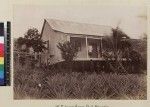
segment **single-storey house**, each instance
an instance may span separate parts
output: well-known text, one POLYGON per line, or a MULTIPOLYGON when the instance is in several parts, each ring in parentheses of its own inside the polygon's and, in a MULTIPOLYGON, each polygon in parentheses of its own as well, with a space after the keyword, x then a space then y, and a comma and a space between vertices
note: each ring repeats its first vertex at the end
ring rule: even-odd
POLYGON ((45 19, 44 22, 41 34, 42 35, 42 39, 47 42, 47 45, 48 49, 45 53, 45 55, 43 55, 42 60, 46 63, 48 58, 50 64, 54 64, 63 61, 62 57, 61 56, 61 51, 57 48, 58 43, 63 43, 67 41, 69 41, 75 43, 79 50, 79 51, 76 58, 74 60, 80 61, 80 60, 84 61, 85 60, 101 60, 102 58, 102 51, 103 47, 102 40, 104 36, 113 34, 112 33, 112 27, 108 26, 101 25, 97 25, 84 23, 79 23, 75 22, 58 20, 54 19, 45 19))

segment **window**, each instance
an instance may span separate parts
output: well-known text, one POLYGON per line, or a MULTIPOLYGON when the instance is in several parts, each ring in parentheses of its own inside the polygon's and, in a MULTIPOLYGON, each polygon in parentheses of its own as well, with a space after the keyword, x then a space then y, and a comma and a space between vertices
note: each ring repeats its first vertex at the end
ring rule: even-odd
POLYGON ((47 49, 48 54, 50 50, 49 51, 50 47, 49 49, 49 40, 48 40, 46 41, 45 42, 45 46, 48 50, 47 49))

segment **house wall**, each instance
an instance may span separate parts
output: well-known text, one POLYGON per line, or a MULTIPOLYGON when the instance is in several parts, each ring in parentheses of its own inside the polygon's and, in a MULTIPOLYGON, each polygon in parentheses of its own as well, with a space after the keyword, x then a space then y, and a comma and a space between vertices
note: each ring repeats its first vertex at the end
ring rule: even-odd
MULTIPOLYGON (((50 36, 53 35, 54 35, 54 33, 49 25, 45 20, 43 26, 42 37, 43 41, 48 41, 49 39, 49 43, 50 45, 51 41, 50 36)), ((49 56, 49 54, 53 54, 51 53, 52 51, 50 50, 52 50, 50 46, 49 44, 49 49, 48 48, 49 51, 44 52, 41 57, 42 57, 41 60, 41 62, 46 63, 47 63, 47 60, 49 56), (49 52, 49 53, 48 54, 48 52, 49 52)))
POLYGON ((49 47, 48 51, 45 51, 44 55, 43 53, 41 60, 42 58, 42 62, 46 63, 49 62, 51 64, 61 61, 62 59, 60 56, 60 50, 58 50, 57 45, 58 43, 64 41, 62 40, 66 38, 62 37, 61 38, 62 34, 60 36, 59 32, 54 31, 51 27, 47 22, 46 20, 44 23, 42 35, 42 39, 45 41, 49 40, 49 47))
MULTIPOLYGON (((52 38, 53 40, 52 36, 55 35, 54 31, 52 29, 46 21, 45 20, 43 27, 44 27, 43 30, 42 35, 42 39, 45 41, 49 40, 49 47, 48 51, 49 49, 49 54, 52 55, 54 53, 52 48, 54 48, 52 46, 53 42, 52 38)), ((47 51, 46 50, 46 52, 47 52, 47 51)))
POLYGON ((55 42, 54 44, 55 52, 55 57, 54 55, 55 59, 55 62, 59 62, 63 61, 61 54, 60 48, 59 50, 57 46, 58 44, 59 43, 63 43, 67 41, 68 39, 67 34, 66 34, 62 32, 55 31, 56 33, 55 32, 55 37, 53 38, 55 42))
POLYGON ((49 24, 45 21, 45 22, 42 35, 42 39, 45 41, 49 40, 49 54, 48 51, 44 53, 46 53, 45 56, 44 54, 42 58, 43 62, 47 63, 47 59, 49 59, 48 63, 49 62, 51 64, 52 64, 63 61, 62 57, 61 56, 61 52, 58 48, 58 46, 57 48, 58 43, 63 43, 68 40, 69 42, 70 38, 67 34, 66 34, 62 32, 56 31, 53 30, 49 24))

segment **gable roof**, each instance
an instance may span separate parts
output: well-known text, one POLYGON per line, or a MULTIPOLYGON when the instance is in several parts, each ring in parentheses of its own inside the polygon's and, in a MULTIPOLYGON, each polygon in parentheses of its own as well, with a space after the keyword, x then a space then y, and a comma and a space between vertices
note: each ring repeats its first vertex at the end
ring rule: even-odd
POLYGON ((108 26, 101 25, 97 25, 84 23, 80 23, 68 21, 65 21, 53 19, 45 19, 45 21, 47 21, 49 25, 50 25, 53 30, 63 32, 65 33, 78 34, 90 35, 101 36, 110 35, 112 32, 112 27, 108 26))

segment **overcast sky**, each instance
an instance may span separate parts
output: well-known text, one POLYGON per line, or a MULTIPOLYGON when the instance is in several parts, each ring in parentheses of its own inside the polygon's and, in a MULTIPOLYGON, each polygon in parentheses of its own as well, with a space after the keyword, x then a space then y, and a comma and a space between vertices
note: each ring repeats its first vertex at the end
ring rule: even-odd
POLYGON ((16 38, 22 36, 24 36, 24 34, 27 30, 28 29, 33 27, 38 28, 38 29, 41 33, 41 29, 43 25, 44 19, 45 18, 51 18, 69 21, 73 21, 77 22, 93 24, 102 25, 106 25, 111 26, 114 28, 118 25, 126 34, 132 38, 142 38, 140 37, 144 34, 142 33, 146 33, 147 27, 147 19, 146 12, 147 12, 145 7, 140 7, 116 6, 68 6, 26 6, 20 5, 22 6, 15 6, 14 9, 14 13, 13 17, 14 21, 14 37, 16 38))

